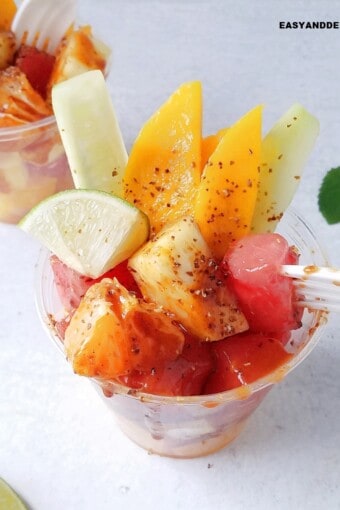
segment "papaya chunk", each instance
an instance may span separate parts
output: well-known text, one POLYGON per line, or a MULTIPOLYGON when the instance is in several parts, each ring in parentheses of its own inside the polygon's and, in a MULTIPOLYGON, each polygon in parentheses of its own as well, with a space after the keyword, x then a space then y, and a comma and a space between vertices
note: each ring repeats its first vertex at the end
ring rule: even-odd
POLYGON ((248 234, 250 229, 256 201, 260 160, 261 142, 261 129, 262 107, 258 106, 249 112, 227 130, 205 166, 194 205, 194 218, 200 229, 203 236, 217 259, 221 259, 225 254, 230 243, 248 234))
POLYGON ((100 377, 104 379, 112 379, 129 373, 134 370, 147 371, 176 359, 182 351, 185 339, 182 330, 174 323, 172 318, 152 303, 146 303, 130 293, 115 279, 104 278, 101 282, 93 284, 87 291, 78 308, 73 315, 65 332, 64 346, 67 356, 73 367, 74 372, 80 375, 91 377, 100 377))
POLYGON ((174 222, 193 213, 194 198, 198 188, 201 172, 201 135, 202 113, 202 95, 200 82, 189 82, 180 86, 150 119, 146 123, 140 132, 132 148, 124 177, 124 197, 148 215, 151 226, 151 233, 155 234, 167 224, 174 222))

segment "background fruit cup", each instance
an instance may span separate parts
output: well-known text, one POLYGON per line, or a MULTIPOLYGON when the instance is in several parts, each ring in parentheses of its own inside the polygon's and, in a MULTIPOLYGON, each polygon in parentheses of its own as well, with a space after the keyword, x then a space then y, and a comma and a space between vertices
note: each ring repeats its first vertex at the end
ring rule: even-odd
POLYGON ((91 69, 97 69, 107 75, 110 55, 110 49, 92 34, 91 26, 70 27, 61 40, 54 54, 50 54, 41 49, 29 46, 17 39, 14 33, 4 27, 0 19, 0 222, 16 223, 36 204, 48 196, 60 191, 74 187, 69 168, 51 105, 51 92, 54 85, 91 69))
MULTIPOLYGON (((240 434, 249 418, 259 405, 270 389, 296 367, 312 350, 318 341, 327 321, 324 312, 312 312, 305 310, 303 317, 303 327, 294 331, 286 349, 294 354, 289 361, 267 376, 247 386, 242 386, 233 390, 211 395, 184 397, 166 397, 142 393, 120 385, 113 381, 103 381, 91 379, 94 387, 114 414, 117 422, 124 433, 137 444, 152 453, 171 457, 190 458, 206 455, 223 448, 240 434)), ((57 292, 49 260, 49 253, 44 251, 39 262, 36 277, 38 310, 49 335, 63 353, 62 344, 55 329, 55 320, 61 320, 64 313, 57 292)), ((301 255, 301 263, 322 265, 326 262, 322 249, 308 225, 292 211, 288 211, 281 220, 278 230, 291 244, 296 246, 301 255)))
POLYGON ((74 187, 67 161, 54 116, 51 116, 32 123, 0 129, 0 221, 10 223, 16 223, 36 204, 46 197, 59 191, 74 187))

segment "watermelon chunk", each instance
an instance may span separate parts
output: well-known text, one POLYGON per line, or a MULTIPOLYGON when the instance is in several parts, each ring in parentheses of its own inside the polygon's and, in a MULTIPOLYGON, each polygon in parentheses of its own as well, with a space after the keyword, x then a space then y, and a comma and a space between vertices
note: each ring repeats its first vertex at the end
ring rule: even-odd
POLYGON ((19 48, 15 63, 15 65, 23 72, 24 72, 28 80, 36 92, 38 92, 45 100, 47 85, 52 72, 55 60, 55 57, 43 51, 38 50, 37 48, 25 45, 23 45, 19 48))
POLYGON ((66 311, 71 314, 79 305, 81 300, 89 287, 105 278, 117 278, 120 284, 124 286, 128 290, 135 293, 139 298, 141 295, 139 289, 131 273, 127 268, 127 262, 125 261, 119 264, 114 268, 97 279, 93 279, 89 277, 82 275, 70 268, 54 255, 51 255, 50 262, 54 275, 54 279, 60 299, 66 311))
POLYGON ((214 366, 213 356, 210 347, 210 342, 206 343, 202 343, 195 339, 187 337, 182 352, 177 359, 162 365, 161 366, 155 358, 155 364, 151 371, 147 372, 136 371, 118 378, 119 382, 131 388, 148 393, 159 395, 176 396, 181 396, 200 395, 208 377, 213 370, 214 366))
POLYGON ((252 383, 258 379, 267 375, 289 360, 292 355, 286 352, 280 339, 257 333, 253 333, 246 332, 211 344, 212 353, 215 361, 215 369, 209 378, 204 389, 204 394, 211 394, 236 388, 243 385, 252 383))
POLYGON ((246 317, 251 331, 272 335, 280 335, 301 326, 301 313, 294 305, 294 289, 291 279, 280 274, 280 268, 282 264, 297 264, 298 256, 296 252, 280 234, 254 234, 243 238, 231 245, 222 262, 222 267, 228 276, 228 281, 238 300, 239 305, 246 317))

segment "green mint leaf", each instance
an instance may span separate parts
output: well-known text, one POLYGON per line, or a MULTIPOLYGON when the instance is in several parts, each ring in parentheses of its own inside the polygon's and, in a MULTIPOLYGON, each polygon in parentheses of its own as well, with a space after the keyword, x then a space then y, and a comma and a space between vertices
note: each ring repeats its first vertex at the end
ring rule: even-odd
POLYGON ((332 169, 328 171, 323 180, 320 189, 318 199, 319 210, 329 224, 334 224, 340 222, 340 167, 332 169))

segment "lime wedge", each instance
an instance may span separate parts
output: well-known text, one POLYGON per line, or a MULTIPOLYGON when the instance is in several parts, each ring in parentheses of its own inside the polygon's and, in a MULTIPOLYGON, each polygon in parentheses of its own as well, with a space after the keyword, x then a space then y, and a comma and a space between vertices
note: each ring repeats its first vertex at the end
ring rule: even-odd
POLYGON ((36 238, 68 266, 81 274, 96 278, 133 254, 147 239, 149 232, 149 221, 145 214, 129 203, 113 195, 104 192, 91 190, 68 190, 49 197, 38 204, 23 218, 19 224, 22 229, 36 238))
POLYGON ((17 495, 11 488, 4 480, 0 478, 0 510, 27 510, 26 507, 22 502, 17 495))
POLYGON ((56 85, 52 90, 52 104, 58 127, 65 150, 76 189, 96 189, 122 196, 122 177, 128 158, 114 109, 104 77, 100 70, 91 70, 56 85))

